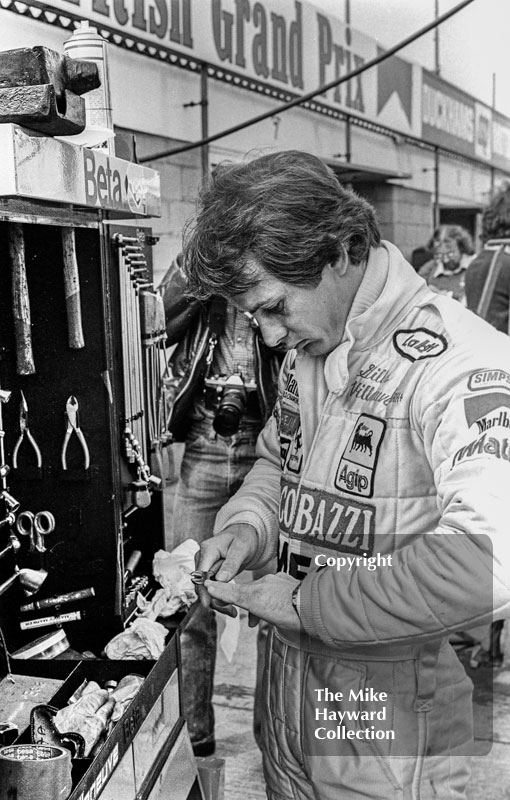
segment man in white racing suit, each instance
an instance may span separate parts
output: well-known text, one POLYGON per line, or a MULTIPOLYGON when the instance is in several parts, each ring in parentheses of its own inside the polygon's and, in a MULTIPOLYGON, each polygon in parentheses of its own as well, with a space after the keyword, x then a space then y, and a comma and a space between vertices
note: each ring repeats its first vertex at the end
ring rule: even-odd
POLYGON ((372 207, 342 185, 319 158, 289 150, 217 169, 185 238, 185 268, 191 293, 202 298, 221 293, 256 318, 267 346, 286 350, 275 409, 258 440, 258 460, 238 492, 217 515, 214 537, 202 544, 198 568, 216 579, 205 581, 212 605, 235 604, 274 625, 266 659, 267 708, 264 729, 264 768, 269 800, 465 799, 472 741, 471 683, 448 641, 448 634, 506 616, 510 610, 510 548, 507 543, 510 490, 510 341, 450 298, 433 293, 392 244, 382 242, 372 207), (279 571, 249 584, 231 581, 242 570, 261 566, 277 553, 279 571))

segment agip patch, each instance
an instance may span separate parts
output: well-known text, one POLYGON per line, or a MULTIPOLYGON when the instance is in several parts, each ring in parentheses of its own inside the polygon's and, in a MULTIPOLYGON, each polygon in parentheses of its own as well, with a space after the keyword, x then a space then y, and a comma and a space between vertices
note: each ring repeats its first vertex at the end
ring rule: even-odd
POLYGON ((379 451, 385 433, 386 423, 382 419, 368 414, 361 414, 357 419, 339 463, 335 478, 335 487, 344 492, 365 497, 372 497, 375 473, 379 451))

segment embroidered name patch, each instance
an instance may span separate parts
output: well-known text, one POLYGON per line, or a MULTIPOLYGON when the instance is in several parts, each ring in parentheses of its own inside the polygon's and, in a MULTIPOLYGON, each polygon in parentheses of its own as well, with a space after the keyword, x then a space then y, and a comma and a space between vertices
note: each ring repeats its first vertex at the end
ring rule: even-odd
POLYGON ((445 337, 425 328, 412 329, 396 331, 393 337, 393 341, 395 348, 399 354, 413 362, 427 358, 438 356, 446 350, 448 345, 445 337))

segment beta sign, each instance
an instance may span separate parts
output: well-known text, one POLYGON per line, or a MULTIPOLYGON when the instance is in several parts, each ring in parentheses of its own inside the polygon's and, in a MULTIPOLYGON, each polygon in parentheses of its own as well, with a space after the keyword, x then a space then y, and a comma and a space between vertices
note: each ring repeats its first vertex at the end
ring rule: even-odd
POLYGON ((83 148, 83 155, 85 193, 86 197, 85 205, 130 212, 146 216, 150 213, 151 197, 154 193, 153 180, 154 172, 131 162, 126 161, 112 157, 97 150, 90 150, 83 148))

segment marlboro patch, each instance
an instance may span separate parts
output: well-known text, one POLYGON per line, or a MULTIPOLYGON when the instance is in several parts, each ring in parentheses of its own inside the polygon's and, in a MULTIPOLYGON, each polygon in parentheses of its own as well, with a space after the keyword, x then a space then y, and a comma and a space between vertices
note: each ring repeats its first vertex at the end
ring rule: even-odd
POLYGON ((496 426, 509 427, 509 417, 506 410, 510 408, 510 394, 503 392, 493 392, 485 394, 478 395, 471 397, 465 398, 464 405, 467 424, 470 428, 476 421, 480 434, 489 428, 496 426))

